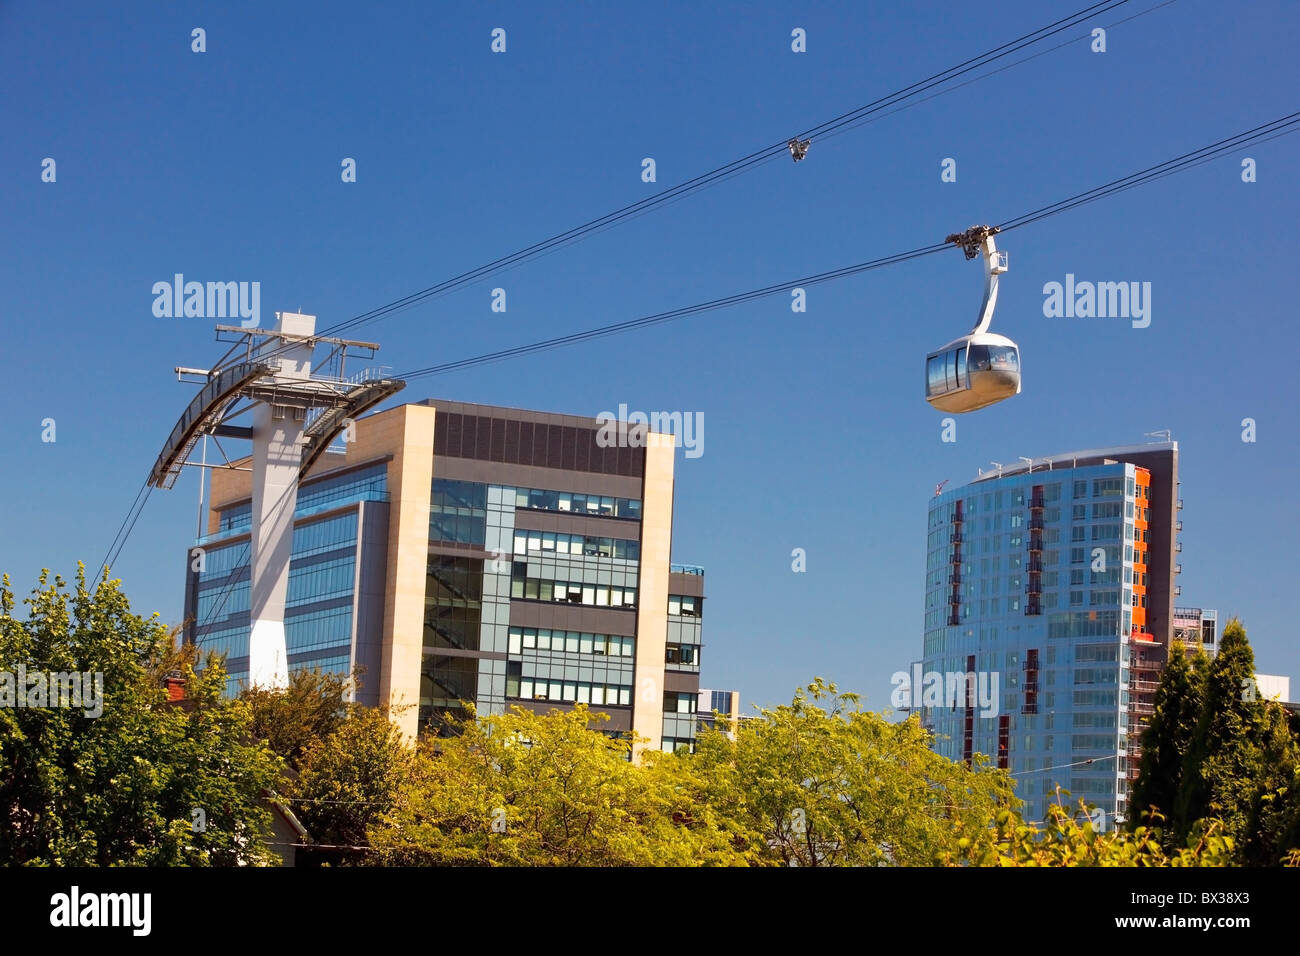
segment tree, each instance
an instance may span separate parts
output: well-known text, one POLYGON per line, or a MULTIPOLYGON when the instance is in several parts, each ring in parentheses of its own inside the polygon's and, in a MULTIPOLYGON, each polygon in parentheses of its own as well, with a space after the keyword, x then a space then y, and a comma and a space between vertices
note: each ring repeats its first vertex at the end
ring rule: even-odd
POLYGON ((346 717, 344 696, 350 687, 350 681, 338 674, 312 669, 292 672, 287 688, 248 687, 240 695, 250 706, 253 717, 252 732, 259 738, 266 740, 271 749, 286 760, 295 770, 300 769, 303 757, 309 747, 325 739, 341 726, 346 717))
MULTIPOLYGON (((1194 659, 1189 660, 1181 641, 1174 641, 1154 699, 1154 713, 1142 737, 1140 771, 1130 800, 1129 829, 1135 829, 1145 823, 1150 810, 1157 810, 1166 815, 1172 812, 1182 779, 1183 765, 1203 708, 1207 659, 1199 649, 1194 659)), ((1173 836, 1166 831, 1167 839, 1173 836)))
POLYGON ((1249 865, 1277 865, 1287 858, 1289 852, 1300 846, 1300 744, 1290 730, 1284 708, 1277 702, 1265 702, 1262 736, 1262 775, 1250 806, 1246 835, 1241 850, 1242 861, 1249 865))
POLYGON ((292 804, 296 815, 317 843, 347 848, 367 847, 367 828, 392 808, 413 767, 414 750, 391 719, 388 709, 349 704, 346 717, 328 736, 308 744, 302 756, 299 777, 291 784, 292 804))
POLYGON ((1229 836, 1243 836, 1263 771, 1264 706, 1255 691, 1253 654, 1241 622, 1234 617, 1224 627, 1218 651, 1207 672, 1203 707, 1189 746, 1174 806, 1173 825, 1176 840, 1183 841, 1197 821, 1212 816, 1222 819, 1229 836))
POLYGON ((265 746, 250 740, 251 714, 247 705, 223 699, 225 672, 214 658, 197 674, 192 651, 177 651, 174 635, 154 616, 146 620, 132 613, 116 582, 103 577, 91 591, 80 564, 71 594, 62 578, 42 572, 37 589, 23 602, 30 608, 26 621, 13 617, 16 604, 7 575, 0 582, 0 676, 11 690, 19 683, 50 688, 53 674, 65 689, 72 673, 80 674, 81 707, 59 706, 51 699, 21 707, 16 700, 0 709, 0 863, 67 866, 150 865, 258 865, 275 859, 261 841, 271 822, 261 796, 278 778, 279 762, 265 746), (177 670, 185 674, 188 699, 183 707, 168 702, 161 674, 177 670))
MULTIPOLYGON (((943 864, 1004 867, 1061 866, 1116 867, 1121 866, 1168 867, 1230 866, 1233 862, 1234 840, 1225 833, 1221 820, 1200 820, 1192 827, 1185 844, 1173 852, 1166 850, 1164 833, 1146 824, 1129 830, 1098 831, 1088 817, 1086 804, 1082 800, 1073 814, 1061 799, 1065 792, 1057 788, 1057 802, 1048 806, 1047 820, 1041 825, 1024 823, 1018 813, 1002 809, 993 819, 993 840, 988 839, 988 827, 971 828, 967 821, 958 821, 958 851, 943 853, 943 864)), ((1157 812, 1152 819, 1161 819, 1157 812)))
POLYGON ((998 812, 1017 807, 1008 776, 977 761, 974 769, 948 760, 930 750, 930 736, 914 717, 897 724, 859 708, 858 695, 839 692, 835 684, 818 679, 797 693, 791 705, 763 711, 760 719, 742 722, 733 741, 719 733, 704 736, 696 748, 701 775, 716 783, 715 791, 744 823, 735 831, 751 834, 748 851, 766 862, 800 866, 849 865, 930 865, 945 852, 955 852, 957 826, 964 823, 967 834, 979 833, 998 812))
POLYGON ((640 767, 628 761, 632 740, 602 733, 589 725, 609 719, 579 704, 571 710, 537 714, 516 706, 507 714, 458 719, 455 736, 424 741, 415 772, 393 810, 369 830, 377 852, 370 861, 383 864, 620 866, 625 865, 742 865, 749 854, 734 847, 734 835, 718 821, 717 807, 699 802, 701 783, 688 766, 667 756, 640 767))

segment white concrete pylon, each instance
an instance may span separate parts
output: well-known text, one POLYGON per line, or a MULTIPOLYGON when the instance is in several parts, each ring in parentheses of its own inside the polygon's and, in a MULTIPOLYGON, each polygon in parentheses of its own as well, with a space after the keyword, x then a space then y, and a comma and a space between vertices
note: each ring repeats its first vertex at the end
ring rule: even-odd
MULTIPOLYGON (((253 477, 250 558, 250 608, 249 683, 251 687, 282 688, 289 683, 284 619, 293 533, 293 522, 303 448, 302 435, 306 425, 306 409, 262 401, 253 410, 253 477)), ((276 350, 280 368, 276 380, 299 381, 310 379, 314 343, 308 342, 279 344, 273 337, 264 344, 265 351, 276 350)), ((294 335, 311 336, 315 331, 316 316, 285 312, 279 313, 275 330, 294 335)))

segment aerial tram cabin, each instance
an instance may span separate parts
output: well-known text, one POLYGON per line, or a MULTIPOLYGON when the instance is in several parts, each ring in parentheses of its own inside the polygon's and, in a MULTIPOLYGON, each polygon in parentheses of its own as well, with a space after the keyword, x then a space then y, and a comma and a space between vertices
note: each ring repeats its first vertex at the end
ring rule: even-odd
POLYGON ((998 231, 996 227, 976 226, 964 233, 949 236, 948 240, 961 245, 968 260, 983 253, 986 277, 985 292, 979 320, 971 332, 928 354, 926 362, 926 398, 933 407, 944 412, 965 413, 983 408, 1019 394, 1021 390, 1021 365, 1018 347, 1010 338, 988 331, 997 298, 998 276, 1007 271, 1006 253, 996 250, 993 235, 998 231))

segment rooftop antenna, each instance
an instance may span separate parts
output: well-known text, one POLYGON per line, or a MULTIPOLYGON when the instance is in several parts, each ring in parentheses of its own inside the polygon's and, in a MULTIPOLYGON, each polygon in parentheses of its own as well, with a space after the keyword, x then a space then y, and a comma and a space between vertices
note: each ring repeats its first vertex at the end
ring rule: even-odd
POLYGON ((385 377, 380 368, 367 369, 350 380, 343 377, 344 356, 349 348, 375 354, 378 344, 315 335, 316 316, 277 311, 274 329, 216 325, 217 339, 233 345, 210 369, 176 368, 178 379, 202 385, 170 433, 149 474, 150 486, 171 489, 185 466, 234 469, 228 457, 223 465, 187 460, 198 439, 210 436, 221 451, 220 437, 251 440, 252 512, 249 547, 250 589, 249 684, 253 686, 284 687, 288 681, 284 619, 294 514, 299 482, 351 420, 404 388, 405 381, 385 377), (338 355, 339 376, 313 374, 313 358, 318 345, 330 346, 322 366, 338 355), (232 424, 233 418, 251 411, 251 425, 232 424))
POLYGON ((1163 429, 1144 434, 1144 437, 1160 440, 1166 443, 1172 441, 1172 435, 1170 429, 1163 429))
POLYGON ((1033 460, 1034 459, 1022 456, 1018 456, 1019 460, 1023 461, 1028 463, 1028 470, 1030 474, 1032 474, 1033 464, 1033 460))
POLYGON ((1001 477, 1003 466, 1003 464, 995 461, 991 461, 990 463, 996 466, 999 478, 1001 477))

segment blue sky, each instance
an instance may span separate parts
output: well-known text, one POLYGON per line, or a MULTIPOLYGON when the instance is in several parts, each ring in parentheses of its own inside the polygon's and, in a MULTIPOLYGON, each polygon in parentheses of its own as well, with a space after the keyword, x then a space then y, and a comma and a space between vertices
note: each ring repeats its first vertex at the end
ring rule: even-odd
MULTIPOLYGON (((330 326, 778 141, 1084 7, 1072 2, 833 4, 206 4, 139 5, 129 15, 89 2, 60 8, 11 0, 0 5, 0 194, 1 376, 0 567, 26 592, 43 566, 70 576, 78 559, 96 567, 159 448, 193 390, 174 381, 174 365, 204 366, 221 354, 208 319, 156 319, 150 287, 180 271, 191 279, 260 281, 263 312, 303 309, 330 326), (190 52, 191 28, 207 30, 207 53, 190 52), (357 159, 357 183, 340 182, 342 158, 357 159), (42 158, 57 160, 57 183, 41 183, 42 158), (656 159, 658 183, 641 182, 642 158, 656 159), (494 27, 507 30, 507 53, 489 51, 494 27), (790 51, 792 28, 807 30, 807 53, 790 51), (56 419, 57 442, 42 443, 42 419, 56 419)), ((745 703, 777 703, 818 674, 888 707, 891 674, 921 655, 926 504, 937 482, 966 483, 987 463, 1137 441, 1165 427, 1181 445, 1184 507, 1182 603, 1242 616, 1262 671, 1300 676, 1296 574, 1295 250, 1297 142, 1290 136, 1004 236, 1011 258, 992 328, 1018 340, 1026 366, 1022 396, 959 420, 956 443, 940 442, 941 417, 922 400, 923 356, 973 325, 983 276, 955 251, 810 289, 803 316, 780 296, 634 333, 410 384, 401 399, 444 398, 594 415, 618 407, 704 413, 704 455, 678 459, 674 559, 708 568, 703 684, 741 689, 745 703), (1152 323, 1043 317, 1043 286, 1070 273, 1082 280, 1151 282, 1152 323), (1240 181, 1243 155, 1257 159, 1258 182, 1240 181), (790 571, 794 547, 807 549, 807 573, 790 571), (1257 442, 1241 441, 1244 417, 1256 419, 1257 442)), ((1182 0, 1110 30, 1104 55, 1085 41, 812 146, 806 162, 774 161, 683 201, 358 332, 383 344, 379 361, 402 371, 697 302, 928 244, 975 223, 1000 221, 1294 111, 1299 17, 1292 3, 1182 0), (489 310, 494 286, 507 289, 507 313, 489 310), (939 181, 944 157, 957 159, 957 183, 939 181)), ((198 478, 188 473, 172 492, 156 492, 115 568, 137 610, 180 618, 184 551, 194 528, 198 478)), ((1097 26, 1155 5, 1135 0, 1097 26)))

